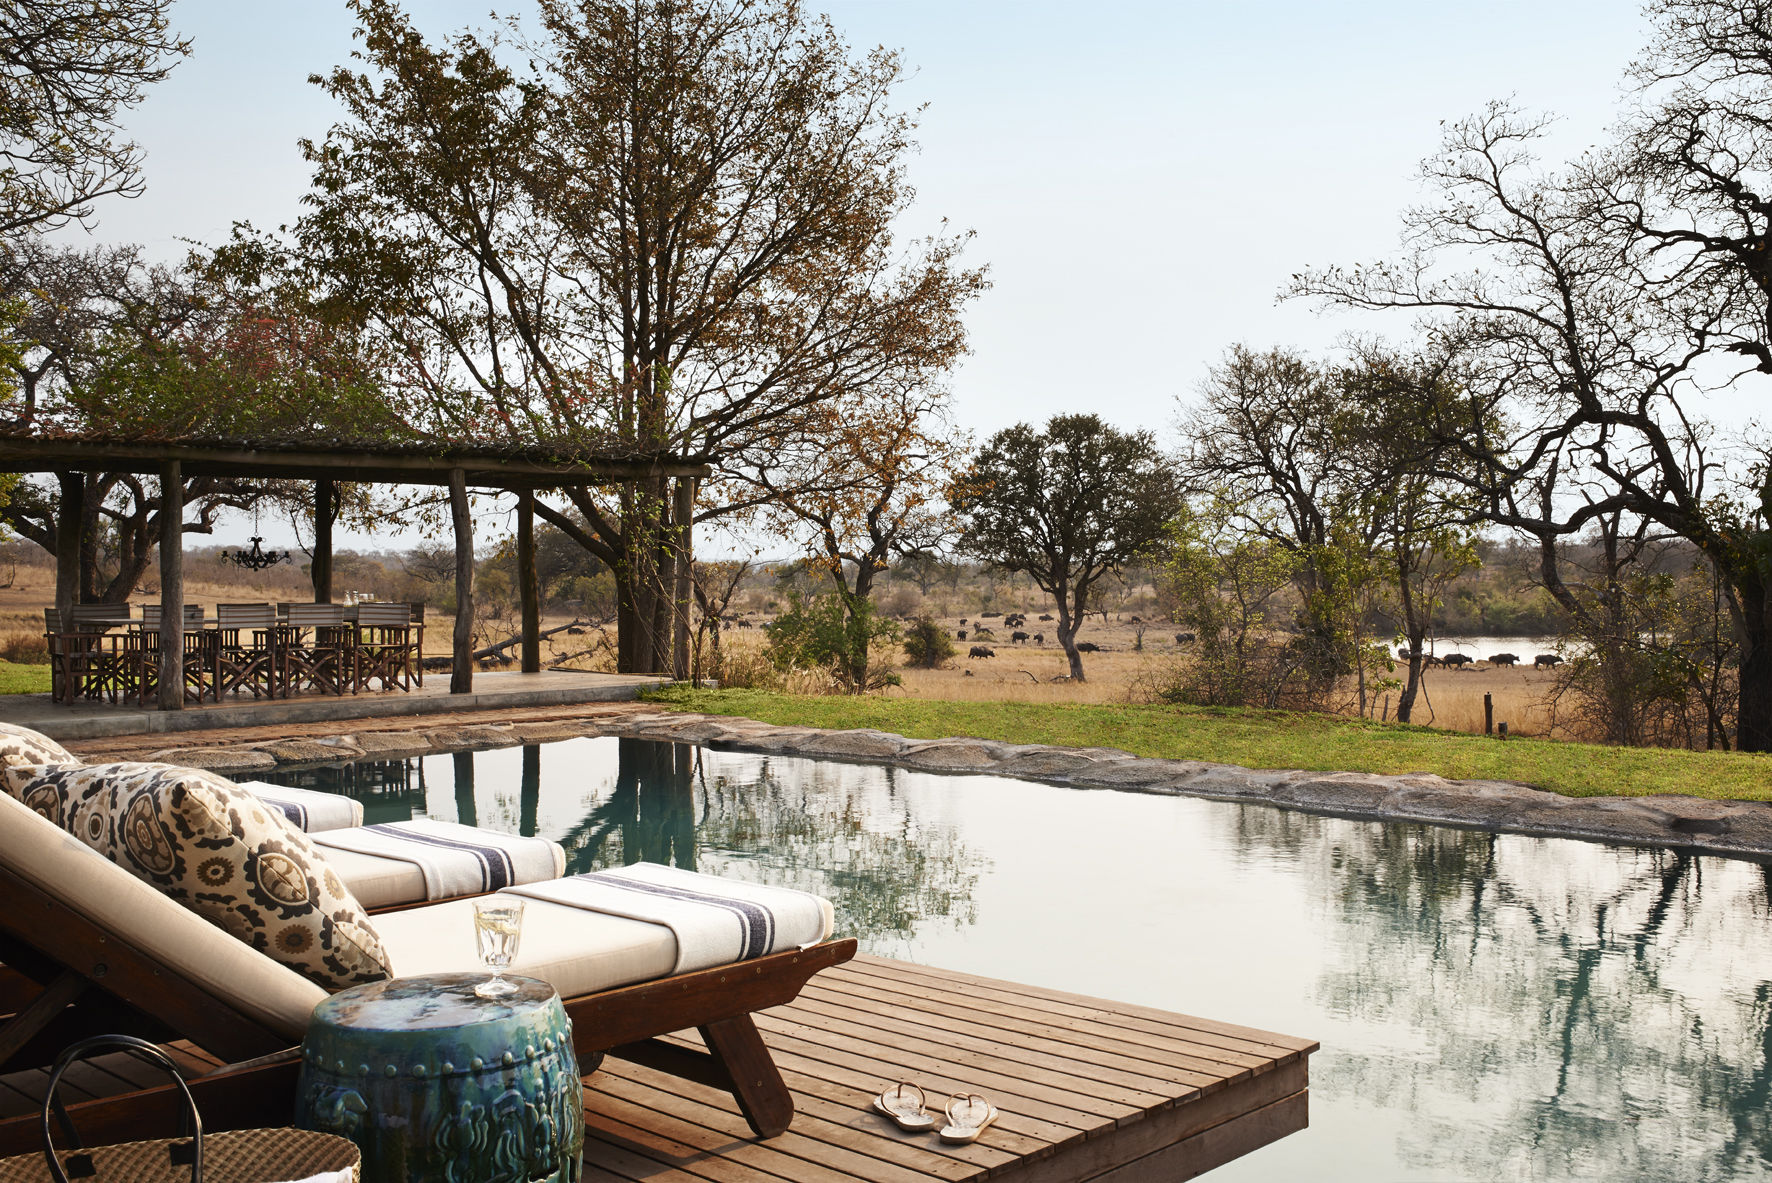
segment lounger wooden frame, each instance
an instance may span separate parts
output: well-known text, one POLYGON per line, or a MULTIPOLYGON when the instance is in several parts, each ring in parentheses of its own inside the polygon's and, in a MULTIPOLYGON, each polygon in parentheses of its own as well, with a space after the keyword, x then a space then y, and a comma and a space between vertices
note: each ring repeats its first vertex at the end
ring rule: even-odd
MULTIPOLYGON (((190 1082, 209 1130, 248 1128, 282 1121, 293 1111, 299 1056, 286 1039, 236 1008, 233 1000, 202 987, 95 923, 78 915, 30 882, 0 865, 0 961, 13 970, 0 992, 15 1012, 0 1022, 0 1069, 13 1070, 45 1065, 59 1048, 87 1033, 122 1031, 161 1041, 186 1038, 229 1065, 190 1082)), ((786 1131, 793 1115, 793 1100, 751 1018, 754 1012, 791 1002, 814 973, 852 959, 857 943, 849 939, 563 1000, 573 1024, 575 1051, 587 1073, 607 1052, 730 1091, 751 1128, 763 1139, 786 1131), (662 1041, 662 1035, 698 1028, 708 1050, 699 1053, 662 1041)), ((176 1094, 169 1085, 69 1107, 88 1143, 113 1143, 161 1135, 176 1122, 176 1094)), ((35 1116, 0 1121, 0 1157, 28 1152, 38 1144, 39 1127, 35 1116)))

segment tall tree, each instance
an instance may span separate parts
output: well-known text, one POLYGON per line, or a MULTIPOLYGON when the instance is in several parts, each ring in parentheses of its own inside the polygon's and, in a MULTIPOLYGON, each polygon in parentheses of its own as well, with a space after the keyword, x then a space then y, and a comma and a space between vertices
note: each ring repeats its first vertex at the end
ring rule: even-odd
POLYGON ((110 195, 132 197, 141 191, 139 147, 119 136, 118 114, 141 101, 146 88, 167 76, 175 59, 189 52, 189 41, 170 34, 166 14, 173 0, 11 0, 0 6, 0 185, 0 239, 13 239, 72 222, 90 223, 95 199, 110 195))
POLYGON ((1305 273, 1293 290, 1352 307, 1425 312, 1432 349, 1460 358, 1461 398, 1423 409, 1441 438, 1455 445, 1462 463, 1441 470, 1480 499, 1486 520, 1527 534, 1539 544, 1539 580, 1566 611, 1579 615, 1584 604, 1565 567, 1565 548, 1619 512, 1699 547, 1724 580, 1742 651, 1737 740, 1744 750, 1772 750, 1772 589, 1766 557, 1767 491, 1738 485, 1691 403, 1697 361, 1730 338, 1736 314, 1699 285, 1646 289, 1654 244, 1621 234, 1613 203, 1591 167, 1547 175, 1531 153, 1545 125, 1498 105, 1449 127, 1444 148, 1425 167, 1442 200, 1406 214, 1408 253, 1394 262, 1349 271, 1333 269, 1305 273))
POLYGON ((1041 430, 1023 423, 992 435, 956 486, 952 501, 962 523, 961 549, 1004 570, 1025 573, 1056 602, 1058 639, 1068 658, 1071 678, 1082 682, 1085 675, 1076 639, 1097 582, 1148 552, 1160 541, 1179 504, 1175 478, 1149 432, 1120 432, 1092 414, 1054 416, 1041 430))
POLYGON ((1211 369, 1197 399, 1183 403, 1181 422, 1186 444, 1182 468, 1190 486, 1215 490, 1233 510, 1233 523, 1294 554, 1291 570, 1299 598, 1297 647, 1318 699, 1355 668, 1362 624, 1357 612, 1357 572, 1368 563, 1376 538, 1376 518, 1367 509, 1361 478, 1348 466, 1339 434, 1346 427, 1335 370, 1284 350, 1257 353, 1238 345, 1220 365, 1211 369))
MULTIPOLYGON (((340 68, 319 82, 346 112, 324 142, 306 146, 316 175, 291 256, 308 283, 387 341, 401 357, 403 378, 428 397, 437 432, 748 465, 774 445, 778 424, 821 402, 881 382, 909 383, 941 372, 965 347, 959 311, 983 286, 982 273, 958 268, 959 237, 895 246, 892 229, 912 198, 903 173, 913 122, 889 106, 901 64, 884 50, 856 58, 825 21, 808 19, 797 0, 541 0, 537 34, 518 33, 516 48, 466 32, 431 46, 392 0, 354 0, 369 74, 340 68), (520 76, 503 58, 518 55, 533 65, 520 76)), ((687 671, 691 525, 723 510, 693 478, 654 478, 610 490, 562 490, 585 524, 546 503, 537 510, 614 569, 620 588, 620 669, 687 671)))
POLYGON ((1336 371, 1337 409, 1334 418, 1334 453, 1349 478, 1344 496, 1354 507, 1354 518, 1370 524, 1377 565, 1385 569, 1408 658, 1395 718, 1410 723, 1422 686, 1425 645, 1442 590, 1458 576, 1480 565, 1474 523, 1481 520, 1480 507, 1461 494, 1463 486, 1440 475, 1443 468, 1457 464, 1456 450, 1432 431, 1437 414, 1423 409, 1443 407, 1460 396, 1443 358, 1413 355, 1368 342, 1336 371))
POLYGON ((876 684, 869 668, 873 587, 877 579, 901 556, 930 553, 951 538, 955 528, 945 497, 966 448, 964 439, 948 418, 944 391, 920 387, 861 392, 818 405, 784 433, 777 457, 748 478, 760 495, 765 521, 784 534, 798 537, 840 603, 843 640, 838 680, 856 694, 876 684))

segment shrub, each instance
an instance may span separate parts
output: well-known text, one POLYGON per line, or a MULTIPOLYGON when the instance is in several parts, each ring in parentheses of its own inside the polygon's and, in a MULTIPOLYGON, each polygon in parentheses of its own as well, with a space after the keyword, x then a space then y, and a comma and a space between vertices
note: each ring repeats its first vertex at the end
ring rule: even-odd
POLYGON ((786 671, 816 669, 829 670, 844 691, 857 694, 901 682, 892 668, 890 650, 882 650, 882 644, 899 640, 896 623, 877 614, 870 602, 863 600, 850 604, 834 593, 806 598, 797 591, 790 591, 784 611, 766 627, 768 654, 778 670, 786 671))
POLYGON ((910 663, 913 667, 930 669, 939 667, 956 655, 957 650, 945 627, 929 617, 919 617, 912 624, 904 639, 904 648, 910 663))

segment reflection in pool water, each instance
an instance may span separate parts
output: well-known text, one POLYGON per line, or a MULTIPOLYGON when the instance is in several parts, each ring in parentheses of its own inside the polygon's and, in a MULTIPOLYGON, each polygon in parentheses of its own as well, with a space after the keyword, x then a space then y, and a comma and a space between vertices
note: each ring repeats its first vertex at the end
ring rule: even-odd
POLYGON ((840 930, 876 953, 1315 1037, 1311 1129, 1216 1171, 1213 1179, 1502 1179, 1731 1180, 1763 1177, 1772 1154, 1772 873, 1760 864, 1584 843, 1321 817, 1258 806, 895 770, 614 739, 293 772, 278 779, 352 793, 373 822, 422 814, 561 840, 576 871, 647 859, 821 891, 837 903, 840 930))

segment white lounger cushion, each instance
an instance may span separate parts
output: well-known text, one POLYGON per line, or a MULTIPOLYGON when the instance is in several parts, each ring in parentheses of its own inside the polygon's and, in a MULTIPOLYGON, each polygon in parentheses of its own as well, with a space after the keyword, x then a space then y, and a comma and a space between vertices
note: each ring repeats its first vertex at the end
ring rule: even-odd
MULTIPOLYGON (((548 981, 564 998, 668 976, 677 960, 677 939, 662 925, 594 913, 578 908, 527 899, 518 955, 509 972, 548 981)), ((461 900, 379 915, 375 918, 383 946, 401 977, 481 969, 475 945, 472 901, 461 900)))
POLYGON ((363 825, 362 803, 342 794, 273 784, 260 781, 237 781, 237 785, 277 808, 299 829, 311 833, 363 825))
POLYGON ((0 862, 69 908, 140 949, 145 954, 230 1003, 241 1012, 296 1043, 304 1035, 313 1008, 327 996, 321 987, 264 955, 174 901, 9 796, 0 793, 0 862))
MULTIPOLYGON (((324 850, 324 859, 363 908, 372 909, 418 903, 427 899, 424 875, 420 867, 410 861, 364 854, 329 847, 324 850)), ((375 921, 378 933, 382 926, 382 916, 376 916, 375 921)), ((398 972, 405 973, 403 966, 398 972)))

